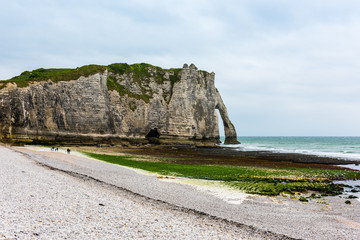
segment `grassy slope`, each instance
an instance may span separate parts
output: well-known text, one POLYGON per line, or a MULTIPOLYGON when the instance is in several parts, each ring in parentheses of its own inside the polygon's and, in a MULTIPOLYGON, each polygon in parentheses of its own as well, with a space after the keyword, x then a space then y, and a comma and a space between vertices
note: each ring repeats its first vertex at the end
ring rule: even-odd
POLYGON ((96 73, 103 73, 106 69, 111 72, 119 74, 128 74, 132 73, 135 80, 138 81, 142 81, 148 77, 151 77, 147 70, 148 67, 155 69, 158 73, 155 78, 158 83, 162 83, 164 80, 163 76, 166 71, 173 71, 174 75, 170 76, 170 80, 172 85, 179 80, 177 76, 178 72, 182 69, 172 69, 166 70, 159 67, 144 63, 136 64, 129 65, 125 63, 115 63, 107 66, 95 65, 88 65, 73 69, 46 69, 42 68, 31 71, 26 71, 17 76, 7 80, 0 80, 0 89, 5 87, 7 82, 16 83, 20 87, 25 87, 29 85, 29 83, 39 81, 45 81, 50 80, 54 82, 75 80, 82 76, 87 76, 92 75, 96 73))
POLYGON ((248 193, 266 195, 278 195, 283 192, 287 193, 304 192, 311 190, 317 191, 323 194, 339 194, 342 189, 342 185, 335 185, 330 182, 333 180, 360 179, 360 172, 337 170, 309 169, 302 169, 298 168, 286 169, 261 168, 249 167, 209 165, 190 165, 166 163, 158 162, 140 161, 131 156, 116 156, 87 153, 90 157, 111 163, 140 169, 157 173, 162 175, 177 176, 200 179, 215 180, 225 181, 228 185, 248 193), (278 180, 278 183, 275 185, 273 180, 278 180))
MULTIPOLYGON (((30 72, 26 71, 17 76, 5 81, 0 81, 3 83, 12 82, 10 83, 15 83, 20 87, 25 87, 29 85, 29 83, 39 81, 46 81, 50 79, 54 82, 64 81, 75 80, 82 76, 88 76, 96 73, 105 71, 106 67, 97 65, 89 65, 74 69, 44 69, 42 68, 34 70, 30 72)), ((6 85, 4 83, 3 87, 6 85)))

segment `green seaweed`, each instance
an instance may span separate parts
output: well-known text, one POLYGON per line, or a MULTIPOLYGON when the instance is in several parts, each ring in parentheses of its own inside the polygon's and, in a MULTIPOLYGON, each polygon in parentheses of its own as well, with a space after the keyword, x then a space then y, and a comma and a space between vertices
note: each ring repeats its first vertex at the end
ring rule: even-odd
POLYGON ((251 194, 271 195, 278 195, 281 193, 288 193, 293 194, 296 192, 305 192, 310 190, 319 192, 323 195, 335 195, 340 194, 343 190, 343 185, 339 184, 333 184, 330 180, 341 179, 360 179, 360 172, 354 171, 330 170, 319 169, 287 168, 281 169, 253 167, 228 166, 210 165, 194 165, 178 164, 162 162, 139 161, 130 156, 116 156, 87 153, 91 157, 104 161, 157 173, 163 175, 177 176, 200 179, 219 181, 223 181, 228 185, 232 187, 251 194), (276 185, 274 182, 275 179, 279 181, 276 185), (319 175, 323 176, 320 181, 319 175))
POLYGON ((302 196, 302 197, 299 198, 299 201, 304 202, 308 202, 308 198, 307 200, 306 198, 302 196))

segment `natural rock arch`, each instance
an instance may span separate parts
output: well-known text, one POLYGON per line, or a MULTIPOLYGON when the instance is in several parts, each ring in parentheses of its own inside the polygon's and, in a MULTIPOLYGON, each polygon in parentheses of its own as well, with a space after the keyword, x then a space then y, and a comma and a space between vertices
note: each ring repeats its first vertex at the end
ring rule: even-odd
POLYGON ((229 118, 225 104, 224 104, 218 91, 217 90, 218 99, 218 103, 216 104, 215 109, 218 109, 222 120, 223 121, 225 136, 225 144, 237 144, 241 143, 237 140, 237 134, 234 126, 231 122, 229 118))
POLYGON ((133 141, 146 138, 154 143, 167 142, 165 138, 183 142, 217 144, 219 139, 219 125, 215 108, 218 109, 224 125, 225 135, 225 143, 232 144, 237 144, 235 127, 230 122, 226 108, 215 86, 215 74, 200 70, 193 64, 178 68, 164 69, 144 63, 131 65, 120 63, 115 63, 108 66, 90 65, 70 70, 66 75, 59 74, 57 70, 51 69, 38 69, 31 72, 25 72, 19 76, 5 81, 0 81, 0 141, 19 143, 35 143, 39 144, 72 143, 92 144, 98 142, 116 144, 121 143, 126 139, 133 141), (35 80, 32 76, 38 76, 35 80))

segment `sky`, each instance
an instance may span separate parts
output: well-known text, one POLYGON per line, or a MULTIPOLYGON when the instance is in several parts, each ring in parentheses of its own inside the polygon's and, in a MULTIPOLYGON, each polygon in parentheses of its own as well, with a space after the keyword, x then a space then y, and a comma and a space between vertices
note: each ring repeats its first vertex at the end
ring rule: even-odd
POLYGON ((0 14, 0 79, 5 80, 17 75, 26 70, 41 68, 73 68, 89 64, 108 65, 115 62, 139 63, 144 62, 166 68, 180 68, 185 63, 193 63, 200 69, 216 73, 215 84, 221 94, 239 136, 360 136, 360 0, 304 0, 300 1, 278 0, 149 0, 105 0, 101 1, 89 0, 0 0, 1 5, 0 14))

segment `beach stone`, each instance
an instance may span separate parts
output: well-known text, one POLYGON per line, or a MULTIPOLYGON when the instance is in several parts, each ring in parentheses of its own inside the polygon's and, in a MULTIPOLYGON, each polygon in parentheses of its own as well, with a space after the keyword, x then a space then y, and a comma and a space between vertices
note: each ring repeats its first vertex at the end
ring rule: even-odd
POLYGON ((0 204, 1 208, 0 221, 0 239, 137 239, 141 238, 146 239, 265 239, 279 239, 276 234, 272 234, 256 231, 252 228, 240 226, 227 221, 217 219, 210 216, 204 215, 151 199, 140 196, 108 184, 90 179, 81 178, 48 168, 35 162, 32 158, 0 146, 0 185, 0 204), (99 198, 103 206, 99 205, 99 198))

